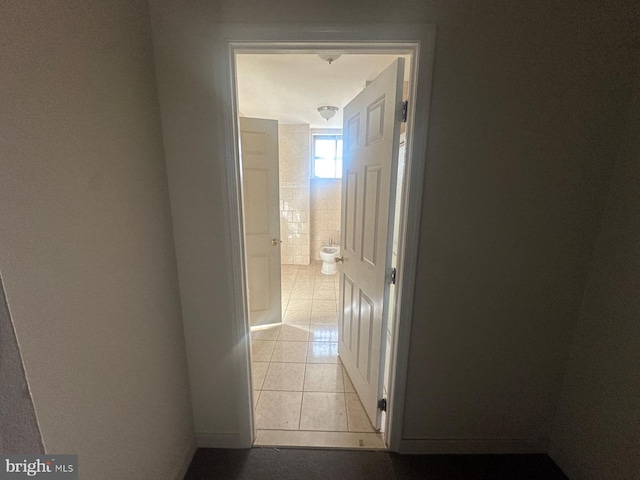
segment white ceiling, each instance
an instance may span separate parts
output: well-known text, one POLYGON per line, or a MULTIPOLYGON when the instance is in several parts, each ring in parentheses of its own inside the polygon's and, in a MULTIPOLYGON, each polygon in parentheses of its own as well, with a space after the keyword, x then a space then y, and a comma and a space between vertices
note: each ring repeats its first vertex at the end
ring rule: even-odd
POLYGON ((242 115, 249 117, 275 119, 284 124, 308 124, 313 128, 342 128, 342 108, 363 89, 367 81, 371 81, 399 56, 391 55, 344 54, 330 64, 315 54, 286 54, 238 54, 237 59, 239 110, 242 115), (341 108, 335 117, 328 121, 322 118, 316 109, 324 104, 341 108))

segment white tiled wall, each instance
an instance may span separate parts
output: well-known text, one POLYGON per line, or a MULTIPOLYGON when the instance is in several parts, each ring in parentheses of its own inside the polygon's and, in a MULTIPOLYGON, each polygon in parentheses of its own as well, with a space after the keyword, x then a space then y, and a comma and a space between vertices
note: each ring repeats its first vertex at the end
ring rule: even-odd
POLYGON ((315 260, 320 260, 319 252, 321 247, 322 242, 326 242, 331 238, 336 243, 340 243, 341 191, 341 179, 311 179, 311 258, 315 260))
POLYGON ((280 221, 282 245, 281 254, 281 264, 308 265, 310 261, 310 178, 309 145, 310 132, 309 125, 295 125, 279 124, 279 131, 280 221))

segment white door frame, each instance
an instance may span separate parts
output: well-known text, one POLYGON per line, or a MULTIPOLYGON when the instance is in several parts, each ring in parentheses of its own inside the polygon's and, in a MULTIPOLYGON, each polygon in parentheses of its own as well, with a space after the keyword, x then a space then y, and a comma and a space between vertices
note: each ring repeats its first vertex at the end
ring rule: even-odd
POLYGON ((237 339, 234 355, 239 388, 238 392, 240 439, 241 446, 251 447, 254 436, 253 403, 250 370, 250 330, 246 290, 247 284, 244 253, 244 237, 242 213, 241 166, 238 147, 239 139, 235 57, 236 53, 299 52, 311 52, 325 50, 361 53, 393 54, 406 53, 412 54, 407 131, 407 154, 399 239, 394 330, 391 357, 390 388, 385 433, 389 450, 399 451, 402 432, 410 337, 427 144, 428 123, 435 44, 435 26, 430 24, 386 25, 378 24, 290 25, 215 25, 212 32, 215 49, 215 84, 219 89, 216 115, 220 140, 220 158, 229 159, 224 164, 227 229, 229 245, 236 245, 227 257, 232 287, 237 339))

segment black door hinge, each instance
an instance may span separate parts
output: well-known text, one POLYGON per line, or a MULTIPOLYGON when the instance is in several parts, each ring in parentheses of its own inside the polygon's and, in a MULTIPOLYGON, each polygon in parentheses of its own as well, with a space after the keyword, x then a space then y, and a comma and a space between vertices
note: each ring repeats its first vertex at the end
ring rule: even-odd
POLYGON ((384 412, 386 412, 387 408, 387 400, 384 398, 378 400, 377 407, 380 410, 384 412))
POLYGON ((402 102, 402 122, 406 124, 408 112, 408 101, 406 100, 402 102))
POLYGON ((389 284, 395 285, 396 284, 397 272, 396 268, 394 267, 392 267, 389 273, 388 278, 389 284))

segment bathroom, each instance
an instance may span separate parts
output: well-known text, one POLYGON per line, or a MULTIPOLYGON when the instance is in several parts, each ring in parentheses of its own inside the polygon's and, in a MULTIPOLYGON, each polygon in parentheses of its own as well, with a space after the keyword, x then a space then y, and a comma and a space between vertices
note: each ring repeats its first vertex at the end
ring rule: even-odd
MULTIPOLYGON (((343 54, 324 53, 243 54, 236 57, 239 116, 278 120, 280 234, 281 265, 308 265, 313 262, 320 262, 320 251, 323 244, 340 243, 340 230, 342 147, 342 109, 399 55, 361 54, 343 54), (315 141, 323 148, 316 152, 315 141), (334 159, 330 149, 335 148, 334 159)), ((404 92, 408 89, 405 80, 404 92)), ((407 65, 408 57, 404 56, 407 65)))
POLYGON ((341 234, 342 108, 397 57, 389 55, 348 55, 328 62, 319 55, 312 54, 248 55, 237 58, 239 111, 241 117, 277 119, 279 239, 280 275, 281 317, 272 323, 252 326, 252 383, 254 391, 254 421, 256 428, 256 445, 296 445, 355 448, 385 448, 381 434, 374 429, 338 356, 338 335, 339 265, 341 234), (335 247, 334 251, 320 260, 323 247, 335 247), (331 118, 322 107, 337 105, 331 118), (307 84, 304 92, 291 83, 307 84))
POLYGON ((279 146, 280 231, 281 235, 281 264, 286 265, 307 265, 320 262, 321 249, 325 246, 339 245, 340 237, 341 201, 342 129, 323 129, 311 128, 310 125, 278 124, 279 146))

